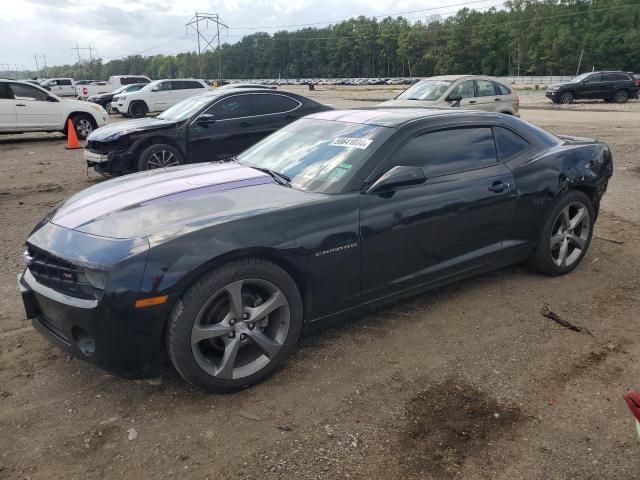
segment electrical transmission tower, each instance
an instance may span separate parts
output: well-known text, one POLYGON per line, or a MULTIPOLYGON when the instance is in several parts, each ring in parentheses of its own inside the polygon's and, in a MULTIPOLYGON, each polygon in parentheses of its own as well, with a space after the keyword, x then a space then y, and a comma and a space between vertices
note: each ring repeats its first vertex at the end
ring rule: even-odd
POLYGON ((199 72, 201 79, 203 76, 203 70, 201 58, 201 54, 209 50, 213 52, 214 50, 213 42, 217 40, 218 64, 218 79, 222 81, 221 45, 220 47, 220 28, 228 29, 228 27, 220 18, 218 14, 200 13, 196 12, 194 17, 184 26, 188 32, 190 26, 196 33, 197 39, 199 72), (209 28, 209 23, 215 24, 215 33, 207 37, 206 32, 209 28), (204 43, 204 48, 201 48, 201 39, 204 43))
MULTIPOLYGON (((77 54, 78 60, 78 64, 82 69, 82 65, 83 59, 80 53, 82 51, 89 51, 89 59, 92 69, 93 70, 93 64, 94 60, 93 55, 93 49, 90 44, 88 47, 81 47, 77 44, 75 48, 71 48, 71 50, 75 50, 77 54)), ((94 75, 92 70, 91 75, 94 75)))

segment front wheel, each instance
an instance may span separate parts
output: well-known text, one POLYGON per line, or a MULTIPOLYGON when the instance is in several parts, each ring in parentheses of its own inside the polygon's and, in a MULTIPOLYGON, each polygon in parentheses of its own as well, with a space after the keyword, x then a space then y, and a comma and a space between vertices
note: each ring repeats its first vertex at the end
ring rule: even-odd
POLYGON ((155 144, 157 145, 152 145, 141 152, 137 167, 139 171, 149 170, 169 167, 181 165, 183 162, 183 157, 180 151, 170 145, 164 144, 155 144))
POLYGON ((129 113, 132 117, 136 118, 140 118, 145 117, 148 112, 148 109, 145 103, 141 101, 136 101, 131 104, 129 108, 129 113))
POLYGON ((547 275, 556 276, 568 273, 578 265, 586 253, 591 241, 595 219, 595 212, 591 201, 583 192, 575 190, 570 192, 560 199, 551 212, 543 228, 530 260, 534 268, 547 275))
POLYGON ((569 104, 573 103, 574 99, 575 98, 573 93, 568 91, 561 94, 559 98, 559 102, 562 104, 569 104))
POLYGON ((95 124, 94 120, 90 115, 84 114, 79 114, 72 117, 72 122, 76 132, 78 139, 82 140, 87 138, 94 128, 95 124))
POLYGON ((167 350, 172 363, 183 378, 193 385, 208 391, 221 392, 237 390, 264 380, 289 357, 296 344, 301 332, 303 320, 302 300, 296 284, 288 274, 278 266, 262 258, 246 258, 233 261, 217 268, 205 275, 189 289, 177 303, 170 317, 166 338, 167 350))
POLYGON ((114 112, 113 107, 112 107, 110 102, 105 104, 105 110, 106 110, 108 114, 114 114, 114 112))

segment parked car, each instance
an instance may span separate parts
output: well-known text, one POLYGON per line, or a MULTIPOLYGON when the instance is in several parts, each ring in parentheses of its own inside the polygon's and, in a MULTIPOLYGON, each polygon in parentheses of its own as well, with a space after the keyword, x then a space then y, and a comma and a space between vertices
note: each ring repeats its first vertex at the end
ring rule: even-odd
POLYGON ((639 98, 640 90, 640 74, 635 74, 633 75, 634 79, 634 83, 637 88, 638 86, 638 90, 636 93, 636 98, 639 98))
POLYGON ((636 98, 639 88, 632 73, 617 71, 603 71, 601 72, 590 72, 580 75, 565 83, 558 83, 550 85, 547 89, 545 95, 555 103, 569 104, 578 99, 601 99, 607 101, 614 101, 617 103, 626 103, 629 98, 636 98))
POLYGON ((273 85, 258 84, 246 83, 236 83, 234 84, 229 84, 223 85, 217 88, 222 88, 226 89, 231 88, 238 89, 236 88, 265 89, 277 89, 277 86, 273 85))
POLYGON ((94 83, 99 82, 98 80, 92 80, 82 79, 84 80, 79 80, 75 81, 75 85, 78 86, 86 85, 94 83))
POLYGON ((70 96, 74 96, 75 92, 75 86, 73 78, 52 78, 48 79, 41 83, 42 88, 55 94, 60 97, 70 96))
POLYGON ((394 99, 381 103, 380 106, 397 107, 438 107, 442 108, 455 107, 474 109, 502 113, 519 116, 519 99, 517 95, 509 85, 493 77, 462 75, 450 75, 433 77, 422 80, 407 89, 394 99))
POLYGON ((459 279, 529 259, 543 274, 564 275, 576 268, 588 250, 601 199, 613 170, 611 152, 606 144, 585 138, 557 137, 510 115, 447 109, 321 111, 290 124, 239 155, 235 161, 190 165, 135 174, 96 185, 76 194, 52 211, 38 224, 26 242, 25 269, 19 280, 27 316, 41 333, 72 355, 124 376, 156 376, 167 356, 185 380, 208 391, 225 391, 243 388, 269 376, 292 353, 304 324, 343 317, 459 279))
POLYGON ((152 112, 161 112, 181 101, 189 97, 208 90, 211 88, 202 80, 190 79, 166 79, 164 80, 157 80, 150 83, 138 91, 122 95, 118 95, 114 97, 113 102, 118 111, 124 116, 131 116, 137 118, 143 117, 152 112))
POLYGON ((122 86, 141 83, 146 84, 152 82, 147 76, 141 75, 117 75, 115 76, 111 76, 107 82, 95 82, 90 84, 77 87, 76 92, 76 96, 81 99, 86 99, 92 96, 112 92, 122 86))
POLYGON ((87 99, 87 101, 101 105, 109 114, 117 113, 117 109, 112 106, 112 101, 114 96, 120 94, 137 91, 144 87, 147 84, 141 83, 137 84, 134 84, 123 86, 110 93, 101 94, 92 96, 87 99))
POLYGON ((184 100, 170 108, 155 118, 148 118, 116 123, 97 130, 89 137, 85 150, 85 157, 88 166, 105 175, 116 175, 138 170, 145 170, 196 162, 219 160, 234 156, 268 135, 297 119, 308 114, 331 109, 305 97, 291 93, 283 93, 260 89, 216 89, 184 100))
POLYGON ((0 80, 0 133, 49 132, 57 131, 67 133, 67 121, 71 119, 79 138, 84 139, 96 128, 105 124, 107 119, 107 113, 101 106, 80 101, 63 99, 39 86, 27 82, 0 80))

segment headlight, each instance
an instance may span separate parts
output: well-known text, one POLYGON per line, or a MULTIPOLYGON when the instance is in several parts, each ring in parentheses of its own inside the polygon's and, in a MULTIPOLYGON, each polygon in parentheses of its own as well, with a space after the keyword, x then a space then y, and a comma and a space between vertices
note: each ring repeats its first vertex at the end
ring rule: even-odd
POLYGON ((124 100, 128 97, 125 96, 121 96, 123 97, 117 97, 118 100, 124 100))

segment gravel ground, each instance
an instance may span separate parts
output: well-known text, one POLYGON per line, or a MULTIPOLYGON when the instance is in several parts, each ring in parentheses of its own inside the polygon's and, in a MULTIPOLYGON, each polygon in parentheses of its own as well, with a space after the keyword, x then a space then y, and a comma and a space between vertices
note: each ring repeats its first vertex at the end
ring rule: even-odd
MULTIPOLYGON (((588 255, 574 273, 561 278, 545 278, 522 266, 513 266, 440 289, 308 334, 289 363, 270 380, 251 389, 231 395, 206 395, 187 387, 171 369, 154 381, 126 381, 70 358, 41 338, 25 320, 16 284, 23 241, 34 224, 58 201, 100 180, 87 176, 80 151, 65 151, 63 138, 56 134, 0 137, 0 297, 0 479, 138 478, 329 479, 339 478, 402 479, 626 479, 640 476, 640 446, 622 396, 626 389, 640 386, 640 330, 638 324, 640 281, 640 218, 639 101, 620 106, 588 102, 551 110, 539 94, 522 94, 522 117, 554 132, 596 137, 611 144, 616 167, 588 255), (545 303, 566 320, 587 327, 595 336, 569 331, 539 314, 545 303)), ((319 88, 312 96, 342 108, 368 104, 365 100, 391 98, 395 92, 384 88, 363 91, 319 88)))

